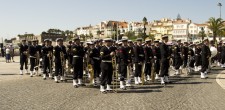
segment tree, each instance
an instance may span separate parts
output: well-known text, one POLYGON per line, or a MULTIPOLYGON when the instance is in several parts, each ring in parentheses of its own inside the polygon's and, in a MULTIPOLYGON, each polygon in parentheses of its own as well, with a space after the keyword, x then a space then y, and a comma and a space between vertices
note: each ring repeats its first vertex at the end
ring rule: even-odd
POLYGON ((143 21, 144 29, 143 28, 144 31, 145 36, 146 34, 146 30, 147 18, 145 16, 142 21, 143 21))
POLYGON ((221 18, 217 18, 217 19, 213 17, 211 17, 208 22, 209 24, 209 29, 211 29, 213 33, 213 39, 216 44, 216 36, 217 38, 219 34, 223 32, 220 31, 223 31, 225 29, 224 26, 225 20, 224 22, 221 18))
POLYGON ((202 26, 200 33, 199 31, 199 35, 197 36, 202 37, 202 41, 205 39, 203 38, 207 36, 206 35, 203 27, 202 26))

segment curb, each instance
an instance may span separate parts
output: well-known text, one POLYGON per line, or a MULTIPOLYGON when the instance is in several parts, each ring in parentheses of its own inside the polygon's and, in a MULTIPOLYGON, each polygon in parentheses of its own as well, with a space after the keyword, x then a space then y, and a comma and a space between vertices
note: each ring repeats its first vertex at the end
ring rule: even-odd
POLYGON ((225 70, 221 72, 216 76, 216 81, 224 90, 225 88, 225 74, 221 74, 225 72, 225 70))

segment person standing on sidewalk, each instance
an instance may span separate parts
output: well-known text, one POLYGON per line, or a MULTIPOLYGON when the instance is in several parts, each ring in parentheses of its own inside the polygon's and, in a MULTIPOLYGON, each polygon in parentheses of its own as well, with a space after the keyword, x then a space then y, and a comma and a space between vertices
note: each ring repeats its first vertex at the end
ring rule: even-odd
POLYGON ((22 44, 20 46, 19 52, 20 50, 19 54, 20 52, 20 75, 23 75, 23 67, 25 64, 26 73, 28 73, 28 69, 27 71, 28 67, 28 58, 27 60, 28 56, 28 45, 26 45, 26 40, 22 40, 22 44))
POLYGON ((6 51, 6 63, 10 63, 10 48, 8 46, 5 51, 6 51))
POLYGON ((15 62, 14 59, 14 48, 12 44, 11 43, 9 47, 10 51, 10 58, 11 56, 10 61, 12 60, 14 62, 15 62))

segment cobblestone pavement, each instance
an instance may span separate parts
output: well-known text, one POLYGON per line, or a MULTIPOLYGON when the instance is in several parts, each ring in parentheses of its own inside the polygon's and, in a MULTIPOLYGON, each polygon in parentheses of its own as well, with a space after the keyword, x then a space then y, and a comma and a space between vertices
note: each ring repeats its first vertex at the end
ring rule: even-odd
POLYGON ((216 75, 223 70, 216 69, 211 72, 208 79, 200 79, 198 74, 195 73, 187 77, 171 77, 172 84, 170 84, 165 87, 161 86, 159 83, 146 85, 135 86, 125 91, 120 90, 116 93, 100 94, 99 92, 99 88, 89 87, 85 87, 73 88, 71 79, 65 83, 54 83, 54 81, 49 79, 44 81, 41 77, 35 77, 31 78, 27 75, 22 76, 18 75, 18 63, 8 63, 0 62, 0 110, 63 110, 61 109, 70 110, 92 110, 90 109, 99 110, 166 110, 223 110, 225 107, 225 90, 220 87, 216 82, 216 75))

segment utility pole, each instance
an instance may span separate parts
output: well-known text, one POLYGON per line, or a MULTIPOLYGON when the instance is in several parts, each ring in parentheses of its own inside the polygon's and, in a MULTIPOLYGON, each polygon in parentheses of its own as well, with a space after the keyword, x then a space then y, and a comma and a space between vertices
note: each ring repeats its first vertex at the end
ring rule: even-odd
POLYGON ((218 5, 220 9, 220 19, 221 17, 221 11, 222 3, 218 3, 217 7, 218 5))

